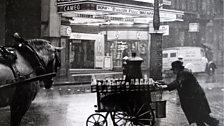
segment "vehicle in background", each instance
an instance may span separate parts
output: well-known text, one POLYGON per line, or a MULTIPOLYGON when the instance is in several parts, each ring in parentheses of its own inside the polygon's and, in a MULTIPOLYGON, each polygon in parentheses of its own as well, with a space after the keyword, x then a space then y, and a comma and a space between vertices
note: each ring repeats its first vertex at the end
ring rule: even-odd
POLYGON ((194 73, 205 73, 205 72, 211 75, 215 73, 216 66, 214 62, 208 60, 206 56, 206 53, 204 49, 200 47, 193 47, 187 46, 189 47, 172 47, 163 49, 163 66, 162 70, 164 74, 168 74, 172 72, 170 69, 171 69, 171 64, 173 61, 180 60, 182 61, 185 68, 189 70, 194 73))

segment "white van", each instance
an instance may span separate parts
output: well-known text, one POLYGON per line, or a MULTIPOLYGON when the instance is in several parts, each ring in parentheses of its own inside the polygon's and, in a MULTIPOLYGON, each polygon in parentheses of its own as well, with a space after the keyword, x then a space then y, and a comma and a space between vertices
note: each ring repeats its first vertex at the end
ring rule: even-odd
POLYGON ((169 48, 163 49, 163 69, 162 67, 163 73, 170 73, 171 65, 172 62, 178 60, 182 60, 184 66, 188 69, 194 73, 206 72, 206 69, 208 62, 207 58, 205 56, 205 52, 203 48, 197 47, 173 47, 169 48))

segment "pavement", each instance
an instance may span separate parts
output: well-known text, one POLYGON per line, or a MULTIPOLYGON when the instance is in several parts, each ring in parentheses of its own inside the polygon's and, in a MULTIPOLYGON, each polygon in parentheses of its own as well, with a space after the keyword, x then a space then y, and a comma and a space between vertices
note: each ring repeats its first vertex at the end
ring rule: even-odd
MULTIPOLYGON (((90 84, 84 84, 78 85, 66 84, 64 85, 55 85, 52 89, 48 90, 42 88, 33 102, 30 108, 23 118, 21 126, 86 126, 86 121, 89 116, 95 113, 96 108, 93 106, 97 104, 96 93, 90 93, 90 84)), ((220 72, 214 76, 208 76, 204 74, 197 75, 199 82, 204 89, 212 110, 212 116, 213 116, 220 120, 220 126, 224 126, 224 92, 223 76, 224 74, 220 72)), ((163 92, 163 100, 166 100, 166 118, 156 119, 156 126, 189 126, 189 125, 181 108, 176 91, 170 92, 163 92)), ((10 112, 8 107, 0 108, 0 126, 9 126, 10 112)), ((112 126, 111 118, 108 116, 107 120, 109 124, 108 126, 112 126)), ((172 81, 173 77, 168 80, 172 81)), ((101 114, 105 115, 105 113, 101 113, 101 114)))

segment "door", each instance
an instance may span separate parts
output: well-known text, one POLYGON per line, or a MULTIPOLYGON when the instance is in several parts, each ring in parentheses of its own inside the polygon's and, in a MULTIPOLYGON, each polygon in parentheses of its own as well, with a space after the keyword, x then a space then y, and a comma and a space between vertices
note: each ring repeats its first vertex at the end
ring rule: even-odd
POLYGON ((70 64, 71 68, 79 68, 86 69, 84 68, 89 69, 93 69, 94 67, 94 40, 75 40, 70 42, 70 64))

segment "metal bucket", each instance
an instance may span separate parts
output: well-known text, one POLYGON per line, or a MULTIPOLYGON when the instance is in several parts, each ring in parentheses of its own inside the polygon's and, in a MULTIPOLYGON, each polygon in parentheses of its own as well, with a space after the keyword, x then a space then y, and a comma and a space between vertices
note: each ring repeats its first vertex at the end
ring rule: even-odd
POLYGON ((151 101, 156 102, 157 101, 161 101, 162 99, 162 92, 160 91, 154 91, 150 93, 151 97, 151 101))
POLYGON ((156 118, 165 118, 166 116, 166 101, 156 101, 156 118))

